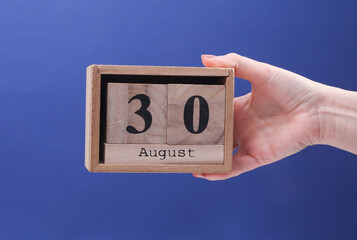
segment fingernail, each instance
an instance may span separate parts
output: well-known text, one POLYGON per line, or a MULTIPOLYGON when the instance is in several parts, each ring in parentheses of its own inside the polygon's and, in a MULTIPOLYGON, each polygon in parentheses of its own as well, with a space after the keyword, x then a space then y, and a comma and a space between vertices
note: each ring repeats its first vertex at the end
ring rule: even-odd
POLYGON ((199 173, 193 173, 193 176, 197 178, 200 178, 201 176, 201 174, 199 173))
POLYGON ((201 57, 204 58, 216 58, 217 56, 209 54, 202 54, 201 57))

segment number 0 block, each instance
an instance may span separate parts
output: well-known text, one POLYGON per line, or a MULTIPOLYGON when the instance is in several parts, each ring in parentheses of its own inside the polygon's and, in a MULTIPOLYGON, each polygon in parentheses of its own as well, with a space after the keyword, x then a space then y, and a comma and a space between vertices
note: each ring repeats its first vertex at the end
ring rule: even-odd
POLYGON ((224 141, 225 98, 225 85, 202 85, 180 84, 169 84, 168 89, 168 117, 167 140, 167 144, 178 144, 223 145, 224 141))
POLYGON ((121 83, 108 83, 107 92, 106 143, 166 143, 167 94, 167 85, 159 84, 143 84, 121 83))
POLYGON ((140 66, 90 65, 87 69, 85 153, 85 167, 92 172, 182 172, 209 173, 228 172, 232 171, 234 73, 234 69, 218 68, 164 67, 140 66))

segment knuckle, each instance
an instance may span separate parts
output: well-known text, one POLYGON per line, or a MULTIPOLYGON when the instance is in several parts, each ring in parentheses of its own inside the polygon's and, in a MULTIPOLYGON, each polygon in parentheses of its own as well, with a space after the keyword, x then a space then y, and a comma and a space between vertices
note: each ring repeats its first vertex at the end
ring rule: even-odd
POLYGON ((274 72, 274 67, 272 65, 265 63, 263 63, 262 66, 262 70, 263 76, 261 77, 267 80, 271 78, 275 71, 274 72))
POLYGON ((232 52, 225 55, 231 57, 235 57, 240 56, 236 53, 232 52))

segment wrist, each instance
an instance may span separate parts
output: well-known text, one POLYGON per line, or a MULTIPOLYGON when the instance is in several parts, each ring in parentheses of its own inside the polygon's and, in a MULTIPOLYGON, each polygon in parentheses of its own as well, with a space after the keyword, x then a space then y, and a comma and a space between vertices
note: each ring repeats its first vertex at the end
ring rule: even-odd
POLYGON ((318 105, 318 109, 319 131, 319 136, 318 140, 319 140, 317 144, 322 144, 331 145, 336 133, 336 121, 334 111, 335 113, 335 108, 336 88, 328 86, 323 86, 320 90, 320 100, 318 105))
POLYGON ((353 152, 357 151, 355 144, 357 140, 357 93, 337 88, 324 85, 320 90, 320 99, 318 108, 319 130, 318 144, 324 144, 329 145, 353 152))

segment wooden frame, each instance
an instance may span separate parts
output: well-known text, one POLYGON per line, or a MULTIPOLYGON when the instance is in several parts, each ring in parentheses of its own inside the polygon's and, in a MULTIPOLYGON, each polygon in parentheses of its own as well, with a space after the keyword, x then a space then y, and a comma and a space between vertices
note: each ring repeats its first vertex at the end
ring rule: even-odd
POLYGON ((87 68, 86 105, 85 158, 85 166, 91 172, 171 172, 190 173, 194 172, 199 173, 228 172, 232 171, 233 137, 233 122, 234 74, 234 70, 226 68, 210 68, 188 67, 167 67, 145 66, 127 66, 105 65, 92 65, 87 68), (224 155, 223 164, 106 164, 100 162, 101 150, 102 145, 100 141, 101 127, 101 87, 103 75, 163 76, 204 77, 218 77, 224 79, 225 91, 226 91, 225 106, 224 155))

